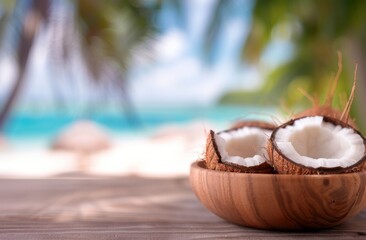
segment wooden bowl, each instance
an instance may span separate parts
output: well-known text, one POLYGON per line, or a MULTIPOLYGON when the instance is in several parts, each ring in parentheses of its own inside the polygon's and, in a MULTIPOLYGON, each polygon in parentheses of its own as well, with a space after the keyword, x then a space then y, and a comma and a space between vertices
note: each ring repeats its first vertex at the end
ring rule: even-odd
POLYGON ((218 216, 232 223, 250 227, 275 230, 318 229, 333 227, 356 215, 366 207, 366 172, 328 175, 290 175, 268 174, 251 174, 216 171, 205 168, 204 161, 191 164, 190 181, 194 192, 205 207, 218 216))

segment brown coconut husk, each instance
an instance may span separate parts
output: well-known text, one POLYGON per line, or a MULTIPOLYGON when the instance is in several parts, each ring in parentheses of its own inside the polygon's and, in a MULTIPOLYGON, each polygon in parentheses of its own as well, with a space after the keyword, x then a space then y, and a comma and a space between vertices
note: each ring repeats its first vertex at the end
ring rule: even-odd
MULTIPOLYGON (((284 128, 289 125, 293 125, 295 121, 302 118, 297 118, 285 123, 274 130, 269 140, 267 149, 269 157, 268 161, 278 173, 283 174, 298 174, 302 175, 319 174, 334 174, 356 172, 360 172, 363 168, 366 163, 366 149, 364 155, 358 162, 353 165, 346 168, 339 167, 331 168, 313 168, 304 166, 297 163, 286 157, 279 149, 276 144, 274 140, 277 132, 280 128, 284 128)), ((366 148, 366 141, 362 134, 350 125, 338 119, 329 117, 323 116, 323 120, 330 123, 334 125, 339 125, 343 128, 350 128, 360 135, 363 141, 366 148)))
POLYGON ((234 123, 229 130, 225 130, 228 131, 235 130, 240 128, 247 127, 256 127, 267 130, 272 130, 276 128, 276 125, 275 125, 271 123, 259 121, 238 121, 234 123))
POLYGON ((320 105, 318 99, 311 96, 305 91, 303 89, 299 89, 302 94, 311 101, 313 106, 311 108, 297 114, 295 114, 293 118, 299 118, 309 116, 323 116, 337 119, 349 124, 354 128, 358 128, 355 123, 354 120, 350 119, 349 114, 350 108, 352 104, 354 97, 356 85, 357 71, 357 65, 356 65, 353 85, 350 96, 343 111, 333 108, 332 105, 336 89, 338 85, 340 75, 342 71, 342 54, 338 50, 338 70, 333 82, 329 87, 325 103, 322 105, 320 105))
MULTIPOLYGON (((221 156, 214 138, 215 132, 211 130, 207 137, 205 156, 205 160, 206 166, 209 169, 223 171, 231 172, 252 173, 273 173, 274 171, 272 167, 266 162, 263 163, 257 166, 247 167, 232 163, 223 163, 221 160, 221 156)), ((260 122, 255 121, 247 122, 242 121, 234 124, 233 127, 225 131, 234 131, 237 129, 244 127, 257 127, 265 129, 274 130, 274 125, 268 123, 260 122)))

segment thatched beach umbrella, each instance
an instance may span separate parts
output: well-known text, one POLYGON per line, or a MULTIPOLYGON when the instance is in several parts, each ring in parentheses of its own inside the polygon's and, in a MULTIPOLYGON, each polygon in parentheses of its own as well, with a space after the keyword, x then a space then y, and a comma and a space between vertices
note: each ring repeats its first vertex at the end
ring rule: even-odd
POLYGON ((99 151, 108 149, 112 144, 110 138, 104 129, 96 123, 90 121, 84 120, 82 121, 78 121, 72 124, 61 132, 55 139, 52 144, 52 149, 59 150, 73 151, 74 152, 80 154, 80 167, 83 171, 87 164, 86 159, 90 154, 94 153, 99 151))

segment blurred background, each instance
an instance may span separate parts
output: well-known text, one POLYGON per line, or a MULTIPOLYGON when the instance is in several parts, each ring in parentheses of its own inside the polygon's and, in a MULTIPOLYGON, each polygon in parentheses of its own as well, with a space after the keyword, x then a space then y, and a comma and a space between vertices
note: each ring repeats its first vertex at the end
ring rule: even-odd
POLYGON ((132 174, 162 177, 188 174, 189 164, 202 156, 208 129, 223 130, 239 119, 259 119, 278 123, 290 118, 292 114, 310 107, 312 103, 298 90, 300 89, 323 101, 329 85, 337 72, 337 50, 343 53, 343 68, 333 104, 335 108, 343 109, 351 89, 355 64, 358 63, 358 77, 356 94, 351 114, 363 133, 366 129, 366 110, 363 104, 366 100, 366 24, 366 1, 354 0, 295 1, 233 0, 111 0, 107 1, 89 0, 66 1, 62 0, 1 0, 0 7, 0 176, 35 177, 69 174, 75 172, 106 175, 125 175, 132 174))

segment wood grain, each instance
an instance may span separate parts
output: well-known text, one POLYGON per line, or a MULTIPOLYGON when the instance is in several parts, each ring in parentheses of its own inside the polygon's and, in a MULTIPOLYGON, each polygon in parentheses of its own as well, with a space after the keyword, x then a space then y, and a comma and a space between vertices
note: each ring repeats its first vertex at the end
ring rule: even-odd
POLYGON ((366 207, 366 173, 360 173, 333 175, 316 175, 312 176, 298 175, 250 174, 223 172, 206 169, 202 161, 192 165, 191 172, 191 183, 196 194, 202 203, 211 211, 217 215, 231 222, 246 226, 265 229, 318 229, 336 226, 354 216, 366 207))
POLYGON ((221 239, 225 238, 238 239, 248 238, 253 239, 291 239, 295 237, 301 239, 352 239, 366 237, 366 210, 340 226, 325 231, 311 232, 273 232, 242 227, 225 221, 205 209, 195 196, 186 178, 172 179, 153 179, 133 177, 113 178, 98 178, 87 176, 74 175, 45 179, 0 179, 0 240, 22 239, 26 240, 35 239, 131 239, 221 239))

